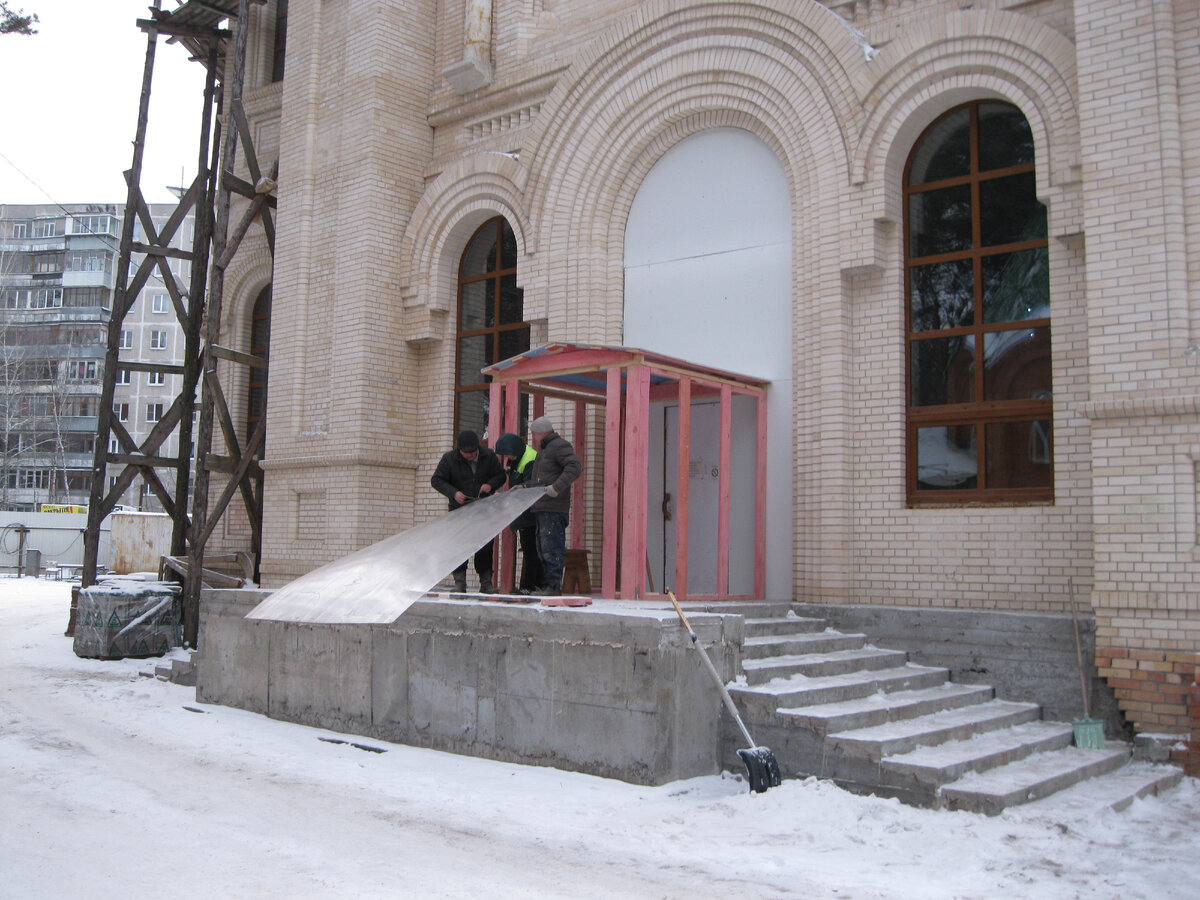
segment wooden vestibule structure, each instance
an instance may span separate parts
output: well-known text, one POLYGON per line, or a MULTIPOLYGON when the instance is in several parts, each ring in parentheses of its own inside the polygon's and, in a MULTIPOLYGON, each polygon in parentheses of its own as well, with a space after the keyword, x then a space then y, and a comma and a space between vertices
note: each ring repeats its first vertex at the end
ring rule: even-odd
MULTIPOLYGON (((489 435, 520 431, 520 398, 522 393, 534 396, 534 416, 541 414, 546 396, 574 403, 573 444, 582 460, 589 405, 603 408, 602 551, 600 589, 602 597, 632 599, 654 594, 648 583, 647 544, 652 404, 678 404, 674 591, 678 597, 690 599, 748 599, 765 597, 766 395, 768 382, 637 349, 620 347, 558 343, 536 348, 482 370, 490 379, 489 435), (692 402, 700 398, 718 398, 720 413, 715 593, 700 594, 688 590, 692 402), (753 592, 736 594, 730 592, 731 502, 734 397, 747 397, 754 403, 753 478, 753 592)), ((585 490, 583 477, 573 485, 570 544, 578 548, 583 543, 585 490)), ((502 590, 512 588, 514 543, 510 530, 501 537, 499 568, 502 590)))

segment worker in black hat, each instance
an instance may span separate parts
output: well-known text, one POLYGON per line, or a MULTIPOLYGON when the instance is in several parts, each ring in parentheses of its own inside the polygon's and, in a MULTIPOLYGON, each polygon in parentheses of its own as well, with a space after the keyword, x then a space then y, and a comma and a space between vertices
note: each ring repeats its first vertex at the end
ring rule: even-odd
MULTIPOLYGON (((464 430, 458 436, 455 448, 442 456, 431 479, 431 486, 449 499, 449 509, 454 510, 471 501, 491 494, 503 486, 506 480, 506 474, 500 460, 491 449, 481 446, 475 431, 464 430)), ((493 543, 490 539, 474 556, 474 565, 480 581, 480 592, 487 594, 496 593, 493 577, 493 543)), ((466 561, 453 571, 454 587, 457 592, 466 592, 466 561)))

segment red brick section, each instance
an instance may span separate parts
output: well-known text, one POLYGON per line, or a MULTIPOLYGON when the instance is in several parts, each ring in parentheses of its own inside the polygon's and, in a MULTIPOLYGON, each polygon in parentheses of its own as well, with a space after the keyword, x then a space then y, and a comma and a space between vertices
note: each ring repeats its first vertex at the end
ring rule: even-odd
POLYGON ((1200 774, 1200 653, 1136 650, 1114 647, 1097 647, 1096 662, 1099 674, 1113 690, 1123 712, 1137 733, 1158 733, 1179 735, 1178 749, 1172 750, 1171 759, 1182 766, 1188 774, 1200 774))

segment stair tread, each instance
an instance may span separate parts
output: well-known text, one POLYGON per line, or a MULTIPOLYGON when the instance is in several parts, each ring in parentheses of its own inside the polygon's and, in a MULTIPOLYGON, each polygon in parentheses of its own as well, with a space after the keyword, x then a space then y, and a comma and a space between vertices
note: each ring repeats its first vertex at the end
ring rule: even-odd
POLYGON ((757 685, 738 685, 738 689, 755 693, 780 695, 803 690, 813 690, 895 680, 931 672, 949 672, 947 668, 924 666, 910 663, 904 666, 882 669, 857 671, 824 676, 810 676, 799 674, 779 677, 757 685))
POLYGON ((942 787, 942 796, 994 796, 1018 801, 1040 785, 1083 768, 1127 758, 1129 753, 1129 746, 1122 744, 1110 746, 1102 750, 1083 749, 1074 747, 1040 753, 984 772, 972 772, 942 787))
POLYGON ((749 636, 744 639, 744 646, 762 646, 772 644, 819 643, 826 640, 839 640, 866 641, 866 635, 857 633, 845 633, 832 630, 819 631, 821 632, 749 636))
POLYGON ((949 768, 967 763, 986 755, 992 755, 1019 748, 1027 744, 1043 740, 1063 737, 1070 738, 1073 732, 1072 725, 1065 723, 1039 720, 1020 724, 1002 730, 982 733, 966 739, 954 740, 935 745, 922 746, 903 753, 887 755, 884 759, 884 765, 894 769, 912 770, 925 769, 932 770, 949 768))
POLYGON ((788 623, 802 623, 806 624, 823 623, 823 619, 813 617, 791 616, 773 616, 769 617, 748 617, 744 620, 746 625, 758 625, 788 623))
POLYGON ((1157 794, 1178 784, 1182 777, 1182 771, 1175 766, 1141 761, 1134 761, 1102 777, 1089 779, 1038 800, 1026 807, 1032 813, 1060 816, 1067 815, 1076 820, 1106 809, 1121 811, 1138 798, 1157 794))
POLYGON ((992 687, 984 685, 965 685, 949 682, 935 687, 886 693, 878 692, 865 697, 801 707, 779 709, 779 713, 815 719, 822 719, 838 717, 856 713, 887 709, 902 710, 906 707, 934 700, 970 697, 974 695, 986 700, 991 699, 992 687))
POLYGON ((850 650, 830 651, 822 653, 781 655, 757 659, 743 659, 742 668, 748 671, 775 667, 782 668, 800 663, 830 662, 857 659, 863 659, 883 656, 902 657, 907 656, 903 651, 883 650, 870 646, 850 650))
POLYGON ((866 742, 875 741, 900 740, 921 735, 929 731, 963 725, 984 723, 1016 713, 1039 709, 1037 704, 999 700, 991 700, 984 703, 933 713, 913 719, 904 719, 828 735, 829 739, 866 742))

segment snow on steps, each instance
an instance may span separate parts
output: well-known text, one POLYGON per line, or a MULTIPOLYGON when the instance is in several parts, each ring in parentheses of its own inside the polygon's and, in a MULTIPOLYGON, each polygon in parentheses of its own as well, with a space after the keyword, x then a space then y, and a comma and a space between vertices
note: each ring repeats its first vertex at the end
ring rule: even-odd
MULTIPOLYGON (((781 605, 772 608, 757 604, 747 615, 742 667, 746 680, 729 687, 752 730, 766 728, 787 747, 808 747, 815 739, 818 756, 786 752, 785 775, 824 775, 856 790, 897 796, 911 803, 994 814, 1008 807, 1034 801, 1052 811, 1056 802, 1066 810, 1092 805, 1121 809, 1135 798, 1176 785, 1181 774, 1175 767, 1129 762, 1130 749, 1121 743, 1100 751, 1073 748, 1071 724, 1043 721, 1037 704, 995 700, 990 686, 950 684, 947 670, 908 663, 906 653, 870 647, 865 635, 837 633, 818 620, 800 619, 781 605), (789 728, 813 736, 804 740, 785 739, 789 728)), ((737 607, 711 611, 741 613, 737 607)))

